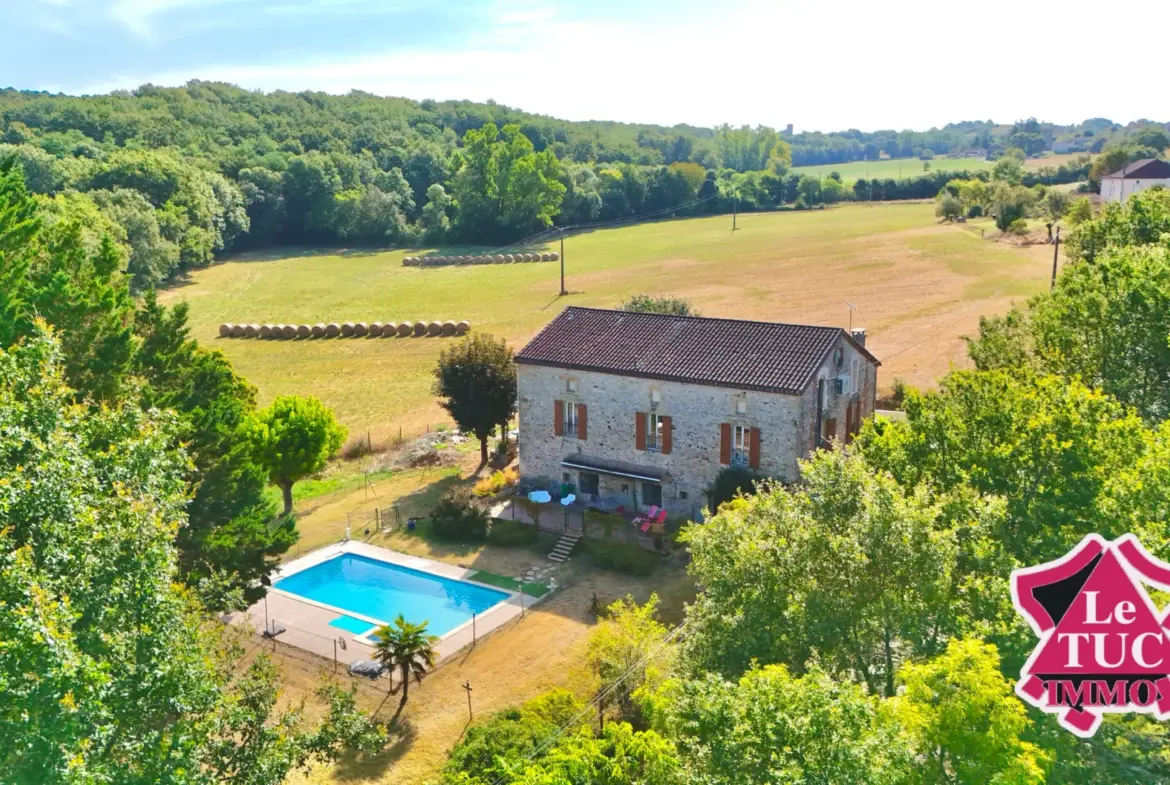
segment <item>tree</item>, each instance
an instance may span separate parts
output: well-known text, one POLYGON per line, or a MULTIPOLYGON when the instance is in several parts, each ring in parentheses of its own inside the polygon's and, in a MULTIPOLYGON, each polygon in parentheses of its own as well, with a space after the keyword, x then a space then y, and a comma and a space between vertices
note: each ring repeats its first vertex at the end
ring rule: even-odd
POLYGON ((251 433, 253 453, 257 461, 268 473, 270 481, 281 489, 284 503, 282 515, 290 515, 293 506, 292 487, 294 483, 323 469, 331 457, 335 455, 345 441, 347 429, 337 422, 332 412, 313 396, 280 396, 254 418, 251 433))
POLYGON ((733 682, 712 673, 672 685, 661 723, 663 735, 676 740, 680 757, 688 762, 690 781, 722 785, 770 785, 778 782, 807 783, 849 783, 859 785, 892 785, 908 781, 914 766, 912 753, 891 712, 859 685, 835 681, 816 667, 799 678, 779 664, 751 670, 733 682))
POLYGON ((1149 189, 1133 195, 1123 203, 1112 202, 1105 204, 1097 218, 1081 222, 1068 239, 1066 251, 1070 260, 1092 262, 1110 246, 1126 246, 1160 243, 1165 235, 1170 234, 1170 189, 1149 189))
POLYGON ((5 488, 0 544, 0 637, 5 643, 0 672, 5 698, 0 708, 0 781, 61 784, 77 782, 276 785, 292 770, 314 761, 334 760, 346 748, 379 746, 384 736, 354 710, 353 694, 328 686, 322 694, 330 708, 322 724, 310 725, 297 712, 275 713, 279 687, 275 668, 264 654, 242 669, 232 629, 209 623, 196 598, 178 582, 173 539, 185 521, 184 455, 176 447, 171 417, 118 401, 93 410, 71 404, 73 393, 65 387, 62 353, 43 323, 0 360, 0 487, 5 488))
MULTIPOLYGON (((278 526, 270 525, 276 509, 263 496, 268 473, 254 458, 249 428, 256 409, 256 389, 237 374, 222 353, 201 348, 189 335, 186 303, 167 309, 148 291, 135 318, 135 332, 140 341, 134 358, 133 373, 145 382, 140 391, 142 406, 173 410, 177 416, 177 429, 192 461, 186 476, 192 488, 187 525, 179 531, 176 542, 182 571, 191 585, 224 577, 230 586, 242 591, 244 602, 257 601, 264 592, 260 579, 273 571, 279 557, 296 541, 297 531, 290 520, 278 526)), ((203 601, 217 610, 223 609, 206 594, 203 601)))
POLYGON ((637 312, 685 316, 700 316, 699 312, 694 308, 688 300, 664 295, 635 294, 631 296, 618 306, 620 310, 637 312))
POLYGON ((1071 200, 1066 214, 1066 218, 1069 224, 1074 228, 1087 221, 1091 220, 1093 216, 1092 205, 1088 197, 1080 197, 1071 200))
POLYGON ((981 785, 985 783, 1012 783, 1018 785, 1043 785, 1052 758, 1033 743, 1021 739, 1033 730, 1025 707, 1013 693, 1011 683, 1001 674, 999 656, 994 646, 975 640, 953 639, 940 656, 922 663, 907 663, 899 673, 899 681, 904 690, 898 700, 899 719, 914 733, 916 747, 924 758, 917 781, 927 785, 981 785))
POLYGON ((93 191, 90 195, 101 210, 113 220, 122 231, 121 240, 131 249, 126 269, 131 278, 131 287, 135 292, 156 286, 171 275, 180 263, 180 251, 179 246, 163 237, 154 208, 138 191, 118 188, 113 191, 93 191))
MULTIPOLYGON (((688 528, 682 535, 691 548, 690 573, 703 590, 687 614, 689 632, 682 645, 692 665, 735 677, 754 663, 781 663, 801 673, 815 657, 832 673, 862 681, 871 692, 893 693, 896 668, 905 656, 933 653, 953 623, 950 594, 955 578, 957 548, 954 533, 942 508, 924 497, 904 493, 892 479, 872 470, 863 460, 840 451, 822 451, 801 466, 802 485, 789 490, 778 484, 764 484, 753 496, 725 504, 707 524, 688 528)), ((991 515, 991 510, 977 509, 972 515, 991 515)))
POLYGON ((434 242, 444 240, 450 228, 450 220, 448 214, 452 201, 451 197, 447 194, 442 185, 435 183, 428 187, 426 194, 427 202, 423 209, 421 220, 426 231, 428 240, 434 242))
POLYGON ((1067 214, 1070 203, 1070 199, 1067 193, 1050 188, 1045 193, 1041 206, 1047 220, 1046 224, 1049 242, 1053 240, 1053 226, 1067 214))
POLYGON ((746 468, 733 466, 728 466, 719 472, 707 494, 710 511, 718 512, 721 506, 739 496, 754 493, 758 485, 765 479, 760 475, 746 468))
POLYGON ((397 709, 390 723, 392 727, 405 707, 408 697, 408 690, 411 679, 421 684, 422 677, 434 667, 437 656, 435 648, 440 638, 427 633, 427 622, 415 624, 406 621, 401 613, 391 625, 385 625, 376 629, 373 634, 375 659, 391 671, 399 671, 401 679, 400 687, 402 695, 397 709))
POLYGON ((1023 177, 1023 166, 1018 158, 1006 155, 998 160, 993 167, 991 176, 993 180, 1003 182, 1015 186, 1021 184, 1023 177))
POLYGON ((9 346, 22 332, 23 318, 26 312, 25 291, 28 272, 37 252, 36 242, 40 235, 41 227, 36 202, 27 191, 22 173, 17 167, 15 159, 0 159, 0 348, 9 346))
POLYGON ((434 371, 435 379, 434 394, 441 399, 439 403, 453 418, 461 430, 472 433, 481 441, 481 465, 488 463, 487 439, 498 425, 505 431, 516 410, 517 384, 514 355, 503 340, 480 332, 444 350, 434 371))
POLYGON ((1170 146, 1170 134, 1165 129, 1156 127, 1145 127, 1132 136, 1132 140, 1136 145, 1151 148, 1162 154, 1170 146))
POLYGON ((956 196, 951 195, 948 190, 943 189, 936 198, 935 216, 946 221, 953 221, 963 216, 964 214, 962 203, 956 196))
POLYGON ((1030 189, 1017 185, 1013 186, 1000 181, 992 189, 990 199, 990 213, 995 216, 997 228, 1002 232, 1008 232, 1016 221, 1020 221, 1027 217, 1029 210, 1035 201, 1035 193, 1030 189))
POLYGON ((600 710, 616 703, 622 716, 632 722, 639 722, 641 718, 632 697, 634 692, 651 684, 668 667, 671 651, 662 647, 668 631, 657 617, 658 596, 653 593, 644 605, 638 605, 632 596, 617 600, 607 608, 605 616, 589 635, 587 658, 588 666, 598 678, 596 693, 600 710))

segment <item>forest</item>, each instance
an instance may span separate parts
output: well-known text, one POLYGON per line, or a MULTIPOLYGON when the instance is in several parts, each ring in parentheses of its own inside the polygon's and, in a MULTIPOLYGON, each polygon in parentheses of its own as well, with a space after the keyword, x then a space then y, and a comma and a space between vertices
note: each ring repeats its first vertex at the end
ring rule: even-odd
MULTIPOLYGON (((130 92, 81 97, 0 90, 0 158, 16 157, 30 189, 40 199, 48 222, 75 220, 85 225, 83 240, 92 248, 106 234, 125 252, 132 289, 137 293, 236 251, 275 246, 413 246, 458 243, 485 247, 514 243, 543 229, 647 217, 817 206, 853 198, 870 200, 931 198, 948 179, 928 172, 919 178, 842 183, 841 178, 800 175, 793 166, 878 158, 882 156, 930 158, 975 146, 991 157, 1014 149, 1031 156, 1053 148, 1059 138, 1090 151, 1109 144, 1147 144, 1142 134, 1166 135, 1164 128, 1143 122, 1124 127, 1101 120, 1065 128, 1030 119, 1007 127, 984 122, 955 124, 925 132, 895 131, 787 134, 767 127, 667 127, 609 122, 567 122, 490 103, 416 101, 363 94, 259 93, 220 83, 192 82, 176 89, 146 85, 130 92)), ((1072 182, 1087 176, 1088 162, 1044 173, 1045 183, 1072 182)))

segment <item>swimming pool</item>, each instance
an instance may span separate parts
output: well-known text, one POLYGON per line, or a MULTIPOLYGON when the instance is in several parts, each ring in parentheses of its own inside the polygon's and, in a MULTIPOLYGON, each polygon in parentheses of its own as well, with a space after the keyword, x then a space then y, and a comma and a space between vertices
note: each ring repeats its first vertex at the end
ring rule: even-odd
POLYGON ((273 588, 341 610, 386 623, 391 622, 401 613, 411 623, 427 622, 429 634, 441 636, 509 598, 508 593, 350 553, 339 555, 277 581, 273 588))

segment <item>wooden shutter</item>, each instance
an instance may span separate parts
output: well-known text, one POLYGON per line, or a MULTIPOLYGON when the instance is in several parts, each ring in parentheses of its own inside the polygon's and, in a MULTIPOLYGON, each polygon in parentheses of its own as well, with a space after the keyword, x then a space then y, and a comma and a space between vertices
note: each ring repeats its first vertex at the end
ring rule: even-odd
POLYGON ((635 415, 635 449, 643 452, 646 448, 646 417, 644 413, 638 412, 635 415))
POLYGON ((753 469, 758 469, 760 462, 760 432, 759 428, 752 427, 750 431, 749 460, 749 466, 753 469))
POLYGON ((829 418, 824 421, 824 438, 827 440, 833 440, 836 436, 836 430, 837 422, 835 418, 829 418))
POLYGON ((854 414, 854 403, 851 402, 847 405, 845 431, 845 438, 847 442, 851 440, 852 435, 854 432, 854 422, 853 418, 854 414))
POLYGON ((587 406, 584 404, 577 404, 577 416, 578 420, 577 429, 577 438, 580 440, 586 440, 587 436, 587 406))
POLYGON ((731 444, 732 440, 731 431, 731 424, 727 423, 720 424, 720 464, 725 465, 730 465, 731 461, 731 444))
POLYGON ((561 400, 554 400, 554 436, 563 436, 564 430, 564 402, 561 400))
POLYGON ((672 419, 668 416, 661 416, 660 419, 662 426, 661 453, 668 454, 672 451, 672 419))

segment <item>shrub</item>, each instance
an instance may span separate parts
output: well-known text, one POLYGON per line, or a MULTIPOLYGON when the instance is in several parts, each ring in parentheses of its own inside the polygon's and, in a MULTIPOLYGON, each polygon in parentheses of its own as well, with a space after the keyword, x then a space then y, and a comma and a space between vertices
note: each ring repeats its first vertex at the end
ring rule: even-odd
POLYGON ((519 479, 518 470, 514 468, 508 468, 502 471, 497 471, 488 476, 481 479, 475 485, 473 491, 476 496, 483 497, 496 495, 505 488, 516 485, 519 479))
POLYGON ((1019 218, 1012 221, 1010 225, 1007 227, 1006 232, 1017 236, 1025 236, 1028 232, 1028 226, 1026 220, 1019 218))
POLYGON ((383 441, 374 443, 368 434, 367 435, 350 439, 342 448, 339 454, 341 459, 346 461, 353 460, 370 455, 385 453, 391 447, 390 443, 383 441))
POLYGON ((727 467, 717 475, 712 486, 708 491, 708 499, 712 513, 717 511, 722 504, 733 499, 741 492, 749 495, 755 491, 755 487, 763 478, 759 475, 747 469, 736 467, 727 467))
POLYGON ((458 486, 447 491, 440 499, 432 511, 431 517, 433 533, 439 538, 451 541, 482 541, 487 537, 490 521, 488 513, 465 486, 458 486))
POLYGON ((635 294, 628 299, 619 306, 619 310, 649 313, 691 316, 699 316, 699 314, 687 300, 663 295, 655 296, 644 294, 635 294))

